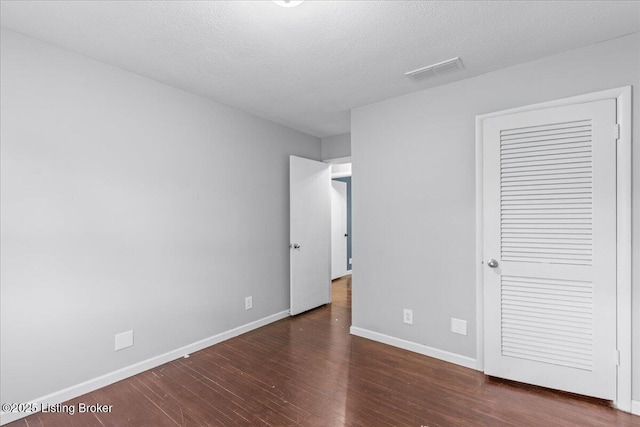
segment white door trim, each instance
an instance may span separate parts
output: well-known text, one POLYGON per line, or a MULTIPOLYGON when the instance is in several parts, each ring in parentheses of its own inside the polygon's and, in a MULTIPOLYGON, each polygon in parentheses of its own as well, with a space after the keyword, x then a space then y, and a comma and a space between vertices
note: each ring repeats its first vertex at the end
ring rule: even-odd
POLYGON ((345 157, 344 157, 328 159, 323 160, 324 163, 333 164, 339 164, 350 163, 352 162, 351 157, 352 156, 347 156, 345 157))
POLYGON ((631 221, 632 217, 631 168, 631 130, 632 126, 631 103, 632 90, 631 86, 617 88, 495 112, 476 116, 476 310, 477 316, 476 323, 477 331, 476 354, 477 370, 484 371, 484 317, 483 248, 483 121, 487 118, 527 111, 606 99, 617 99, 617 120, 620 127, 620 137, 617 143, 617 314, 617 338, 620 361, 617 371, 617 396, 614 402, 617 408, 627 412, 631 411, 631 393, 632 389, 631 370, 632 366, 631 351, 632 340, 631 281, 632 262, 631 257, 631 221))
POLYGON ((347 256, 347 183, 343 181, 336 181, 332 179, 331 182, 331 237, 332 241, 331 248, 331 279, 333 280, 345 276, 347 272, 348 257, 347 256))

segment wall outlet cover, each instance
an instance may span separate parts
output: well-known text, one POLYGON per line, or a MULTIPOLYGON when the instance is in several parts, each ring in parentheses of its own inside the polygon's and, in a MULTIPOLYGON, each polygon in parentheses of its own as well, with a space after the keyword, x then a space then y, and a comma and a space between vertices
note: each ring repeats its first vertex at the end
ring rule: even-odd
POLYGON ((125 332, 121 333, 115 335, 115 351, 121 350, 125 348, 133 346, 133 329, 125 332))
POLYGON ((454 318, 451 318, 451 332, 467 336, 467 321, 465 320, 458 319, 454 318))
POLYGON ((245 298, 245 310, 248 310, 253 308, 252 297, 253 296, 249 296, 245 298))
POLYGON ((404 309, 403 314, 403 321, 404 323, 412 325, 413 323, 413 311, 410 309, 404 309))

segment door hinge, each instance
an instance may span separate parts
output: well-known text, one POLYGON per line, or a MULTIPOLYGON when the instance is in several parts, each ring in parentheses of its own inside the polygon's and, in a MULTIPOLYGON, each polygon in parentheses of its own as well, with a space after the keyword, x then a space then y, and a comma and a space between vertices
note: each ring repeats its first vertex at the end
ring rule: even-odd
POLYGON ((620 366, 620 351, 616 349, 614 352, 614 359, 616 366, 620 366))
POLYGON ((619 140, 620 138, 620 126, 619 124, 615 124, 614 127, 614 136, 615 140, 619 140))

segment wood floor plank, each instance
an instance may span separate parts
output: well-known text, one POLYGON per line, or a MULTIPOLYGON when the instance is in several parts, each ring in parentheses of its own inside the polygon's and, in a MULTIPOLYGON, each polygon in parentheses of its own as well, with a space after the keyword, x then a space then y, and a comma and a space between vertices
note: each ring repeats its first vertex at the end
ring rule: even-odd
POLYGON ((146 379, 154 383, 168 394, 177 405, 174 410, 179 412, 183 416, 196 420, 205 425, 237 425, 238 421, 223 412, 221 408, 214 404, 203 399, 193 389, 193 385, 197 383, 198 379, 181 373, 174 362, 164 365, 158 369, 154 369, 151 376, 147 376, 146 379))
MULTIPOLYGON (((183 406, 181 396, 176 396, 163 384, 159 382, 154 382, 151 377, 145 377, 138 375, 134 378, 138 381, 134 385, 140 392, 146 398, 150 400, 162 411, 180 426, 191 426, 218 425, 222 423, 209 412, 202 411, 200 405, 188 406, 192 403, 190 402, 183 406)), ((193 399, 184 399, 188 401, 193 399)))
POLYGON ((113 413, 92 415, 36 414, 10 424, 11 427, 94 426, 230 426, 234 425, 336 427, 340 426, 519 427, 553 426, 574 427, 640 427, 640 417, 617 411, 601 401, 487 377, 479 372, 400 349, 350 335, 351 303, 350 280, 343 278, 333 282, 333 303, 294 317, 282 320, 140 374, 68 402, 113 404, 113 413))
POLYGON ((296 423, 304 419, 309 415, 304 410, 288 407, 285 412, 282 407, 288 404, 279 401, 271 386, 257 381, 248 373, 238 370, 234 371, 228 366, 211 363, 198 363, 188 367, 199 374, 210 384, 214 384, 231 395, 232 393, 244 405, 266 423, 279 425, 296 423), (232 390, 243 390, 242 396, 232 392, 232 390))

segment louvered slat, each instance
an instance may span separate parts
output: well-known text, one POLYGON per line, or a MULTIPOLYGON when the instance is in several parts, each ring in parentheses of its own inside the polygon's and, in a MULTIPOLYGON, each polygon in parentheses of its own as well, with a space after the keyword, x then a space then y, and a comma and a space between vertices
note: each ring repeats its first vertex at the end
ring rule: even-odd
POLYGON ((502 275, 501 281, 501 350, 503 355, 580 369, 591 370, 593 366, 593 297, 592 284, 588 282, 554 279, 554 280, 502 275))
POLYGON ((537 141, 525 144, 519 144, 505 145, 500 151, 505 154, 524 153, 530 152, 533 153, 537 153, 541 151, 553 151, 572 150, 578 148, 590 148, 591 141, 587 139, 583 140, 564 140, 560 142, 556 141, 537 141))
POLYGON ((524 262, 590 265, 592 261, 592 169, 591 124, 589 120, 577 122, 555 124, 519 129, 501 130, 500 153, 501 248, 503 260, 524 262), (565 236, 579 234, 581 239, 580 245, 567 243, 565 236), (531 239, 539 239, 535 245, 531 245, 531 239))
POLYGON ((504 177, 521 176, 534 176, 538 175, 551 174, 553 173, 561 175, 572 174, 577 172, 586 173, 591 173, 588 166, 577 166, 579 167, 567 168, 556 168, 544 169, 522 170, 517 170, 505 171, 500 174, 504 177))
POLYGON ((585 120, 578 120, 576 121, 566 122, 550 124, 539 125, 533 126, 529 126, 525 128, 519 128, 509 129, 503 130, 502 134, 511 136, 512 135, 523 135, 533 133, 539 133, 544 132, 548 130, 559 131, 566 129, 583 128, 585 125, 585 120))
POLYGON ((558 172, 549 173, 548 171, 542 172, 528 172, 524 175, 520 174, 515 174, 509 175, 503 174, 502 178, 502 182, 518 182, 534 180, 550 180, 570 178, 577 179, 581 178, 584 179, 591 179, 592 176, 590 171, 584 170, 586 171, 558 172))
MULTIPOLYGON (((591 127, 589 121, 576 124, 543 126, 521 130, 501 131, 501 251, 503 260, 532 263, 548 263, 589 266, 592 262, 592 179, 591 154, 591 127)), ((516 335, 503 338, 503 354, 584 369, 591 367, 571 355, 576 349, 557 338, 559 333, 565 339, 573 335, 578 339, 589 340, 592 296, 588 288, 563 281, 548 281, 536 279, 518 280, 503 276, 502 301, 502 314, 503 332, 509 332, 516 335), (553 352, 546 351, 540 344, 541 339, 552 344, 553 352)), ((591 355, 589 346, 587 361, 591 355)))
POLYGON ((578 161, 569 163, 565 163, 544 165, 535 165, 515 167, 503 167, 501 171, 501 175, 510 174, 514 174, 527 172, 534 171, 560 171, 583 170, 591 168, 591 162, 588 160, 584 161, 578 161))

